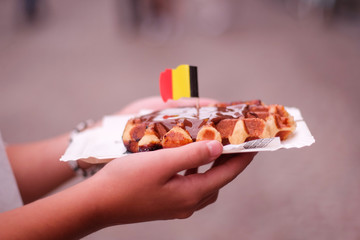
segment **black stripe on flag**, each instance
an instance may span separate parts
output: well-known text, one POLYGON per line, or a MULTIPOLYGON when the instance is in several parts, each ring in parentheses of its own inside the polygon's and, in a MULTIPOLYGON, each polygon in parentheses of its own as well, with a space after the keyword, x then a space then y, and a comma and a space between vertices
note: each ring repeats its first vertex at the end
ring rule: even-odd
POLYGON ((195 66, 189 66, 190 68, 190 89, 191 97, 199 97, 198 86, 198 80, 197 67, 195 66))

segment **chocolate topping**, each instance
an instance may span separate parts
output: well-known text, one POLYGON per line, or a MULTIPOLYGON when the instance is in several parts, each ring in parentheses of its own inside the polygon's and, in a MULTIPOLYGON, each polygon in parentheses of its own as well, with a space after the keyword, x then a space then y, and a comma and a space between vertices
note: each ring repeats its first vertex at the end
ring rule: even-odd
POLYGON ((199 108, 193 107, 188 107, 172 108, 159 111, 155 111, 149 114, 136 117, 129 120, 126 125, 123 135, 124 144, 129 152, 150 151, 162 148, 178 147, 195 141, 212 140, 216 140, 220 142, 224 145, 231 144, 237 145, 250 140, 261 138, 268 138, 279 136, 281 140, 285 139, 295 130, 296 126, 292 116, 288 114, 284 106, 278 105, 266 105, 258 100, 227 103, 217 103, 216 105, 199 108))
POLYGON ((248 108, 246 104, 239 104, 230 106, 208 107, 201 107, 198 112, 196 108, 192 107, 174 108, 157 111, 144 115, 140 117, 140 121, 147 124, 154 123, 161 124, 168 131, 175 126, 179 126, 188 131, 192 139, 195 140, 199 131, 201 127, 207 124, 210 125, 215 125, 224 119, 234 119, 243 118, 248 111, 248 108))

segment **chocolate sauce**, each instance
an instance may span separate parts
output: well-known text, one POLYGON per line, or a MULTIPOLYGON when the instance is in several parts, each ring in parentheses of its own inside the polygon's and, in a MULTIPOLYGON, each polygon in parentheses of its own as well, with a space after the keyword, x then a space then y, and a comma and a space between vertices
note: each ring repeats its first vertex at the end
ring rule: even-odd
POLYGON ((192 139, 195 140, 199 131, 201 127, 207 124, 211 125, 215 125, 219 122, 224 119, 236 119, 244 117, 248 110, 246 104, 240 104, 224 107, 200 107, 198 110, 196 107, 192 107, 172 108, 153 112, 139 117, 140 121, 148 124, 155 123, 161 123, 168 132, 171 129, 176 125, 181 127, 188 131, 192 139))

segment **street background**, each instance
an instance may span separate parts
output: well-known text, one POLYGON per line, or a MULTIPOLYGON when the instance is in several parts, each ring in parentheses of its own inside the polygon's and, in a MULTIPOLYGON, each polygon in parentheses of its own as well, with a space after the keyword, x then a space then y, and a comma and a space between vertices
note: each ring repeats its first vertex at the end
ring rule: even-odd
POLYGON ((154 239, 158 240, 179 239, 278 239, 360 239, 360 211, 359 107, 360 99, 360 30, 358 5, 318 6, 312 1, 279 0, 205 1, 149 1, 69 1, 18 1, 2 0, 0 4, 0 127, 5 142, 12 143, 40 140, 72 130, 77 123, 87 119, 97 119, 117 111, 134 100, 149 96, 159 95, 158 80, 161 71, 183 64, 198 65, 200 96, 214 98, 223 101, 260 99, 269 104, 280 104, 299 108, 316 140, 312 147, 261 153, 241 175, 221 191, 217 202, 185 220, 159 221, 111 227, 89 235, 83 239, 154 239))

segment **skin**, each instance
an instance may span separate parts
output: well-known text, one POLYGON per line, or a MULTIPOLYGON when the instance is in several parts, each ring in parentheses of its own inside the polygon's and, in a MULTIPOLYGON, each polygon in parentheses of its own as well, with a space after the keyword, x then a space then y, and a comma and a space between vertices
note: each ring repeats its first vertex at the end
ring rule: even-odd
MULTIPOLYGON (((63 134, 63 135, 41 141, 22 144, 9 144, 6 148, 7 154, 11 164, 24 204, 29 203, 43 196, 47 193, 59 186, 76 175, 74 173, 67 164, 58 160, 65 151, 69 143, 70 133, 63 134)), ((152 109, 156 110, 171 107, 195 105, 195 101, 191 99, 189 100, 182 100, 163 102, 160 97, 149 97, 132 103, 115 114, 134 114, 143 109, 152 109)), ((200 105, 208 105, 216 102, 214 99, 200 99, 200 105)), ((79 165, 83 168, 91 166, 84 162, 79 161, 79 165)), ((102 123, 98 121, 94 126, 98 126, 102 123)))
POLYGON ((41 141, 23 144, 18 144, 8 145, 6 148, 7 154, 13 170, 24 204, 29 203, 41 197, 68 180, 75 176, 75 174, 69 167, 67 163, 59 161, 59 159, 68 145, 69 138, 69 134, 65 134, 54 138, 41 141))
MULTIPOLYGON (((181 219, 190 217, 195 211, 199 210, 216 201, 220 189, 232 180, 246 168, 253 158, 254 154, 221 155, 222 145, 216 141, 206 141, 194 143, 179 148, 167 149, 150 152, 133 154, 123 158, 114 160, 109 163, 98 173, 84 181, 59 193, 34 201, 47 192, 75 175, 68 166, 58 161, 59 156, 63 153, 66 147, 67 134, 53 139, 35 143, 9 146, 7 151, 24 201, 29 203, 22 207, 9 211, 0 214, 0 239, 76 239, 105 227, 114 225, 166 219, 181 219), (213 165, 208 170, 202 173, 196 172, 199 167, 207 164, 213 165), (183 175, 178 173, 185 171, 183 175)), ((176 103, 170 102, 162 107, 160 98, 150 98, 135 103, 124 109, 122 113, 136 112, 140 108, 147 108, 146 103, 156 109, 176 103)), ((204 104, 210 103, 205 100, 204 104)))

